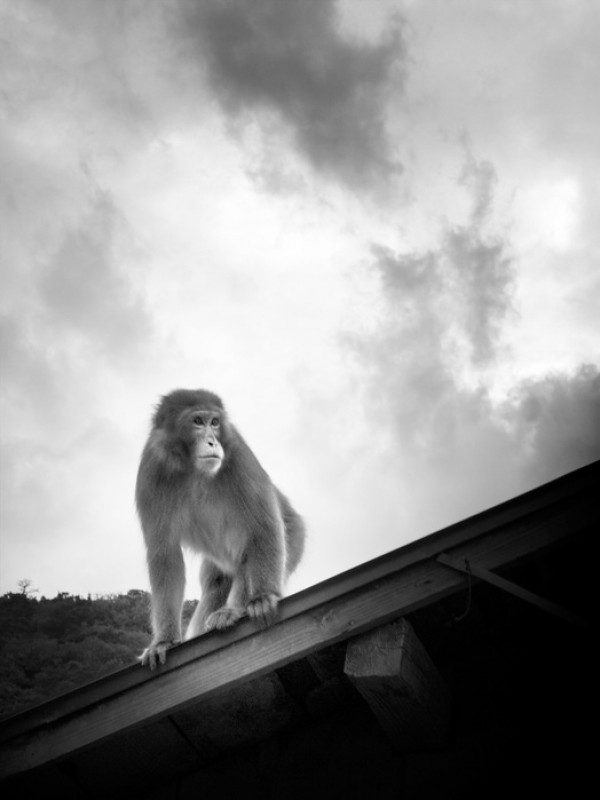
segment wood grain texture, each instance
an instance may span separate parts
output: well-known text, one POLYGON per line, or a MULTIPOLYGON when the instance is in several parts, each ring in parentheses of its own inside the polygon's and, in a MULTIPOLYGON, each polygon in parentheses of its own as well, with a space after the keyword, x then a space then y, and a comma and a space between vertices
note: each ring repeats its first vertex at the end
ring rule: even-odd
POLYGON ((366 633, 349 642, 344 672, 368 704, 381 726, 397 749, 419 749, 442 746, 447 740, 450 720, 450 693, 430 657, 406 619, 400 619, 388 625, 366 633))

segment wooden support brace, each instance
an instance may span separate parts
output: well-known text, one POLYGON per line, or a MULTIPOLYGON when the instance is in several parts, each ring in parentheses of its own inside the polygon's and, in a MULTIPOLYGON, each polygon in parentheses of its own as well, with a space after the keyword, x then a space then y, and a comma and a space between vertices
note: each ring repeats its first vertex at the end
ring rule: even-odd
POLYGON ((458 559, 450 556, 445 553, 440 553, 437 558, 438 562, 455 570, 466 573, 495 586, 513 595, 571 623, 583 627, 588 627, 588 621, 556 604, 490 571, 477 566, 466 559, 458 559))
POLYGON ((406 619, 401 619, 355 638, 347 646, 345 673, 366 701, 382 727, 396 748, 413 750, 440 747, 446 743, 449 728, 450 710, 450 696, 446 686, 426 651, 406 619))

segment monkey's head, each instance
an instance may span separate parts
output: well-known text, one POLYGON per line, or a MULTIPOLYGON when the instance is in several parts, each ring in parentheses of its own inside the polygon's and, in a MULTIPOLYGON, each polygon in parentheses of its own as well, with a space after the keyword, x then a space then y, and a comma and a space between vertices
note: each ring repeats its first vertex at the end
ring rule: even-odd
POLYGON ((169 451, 181 459, 181 465, 186 469, 192 469, 209 478, 214 477, 222 467, 225 457, 225 451, 222 443, 227 427, 227 419, 222 401, 218 396, 208 391, 179 389, 163 397, 153 417, 153 428, 164 433, 169 451))

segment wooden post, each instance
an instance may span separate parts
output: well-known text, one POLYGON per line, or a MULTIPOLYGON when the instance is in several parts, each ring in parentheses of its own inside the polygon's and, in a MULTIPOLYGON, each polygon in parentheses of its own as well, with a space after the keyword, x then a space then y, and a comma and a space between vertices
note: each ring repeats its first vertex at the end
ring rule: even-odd
POLYGON ((450 712, 450 696, 447 688, 425 649, 416 636, 409 622, 403 618, 357 637, 348 643, 345 667, 345 673, 366 701, 382 727, 396 748, 406 750, 440 747, 445 744, 448 735, 450 712))

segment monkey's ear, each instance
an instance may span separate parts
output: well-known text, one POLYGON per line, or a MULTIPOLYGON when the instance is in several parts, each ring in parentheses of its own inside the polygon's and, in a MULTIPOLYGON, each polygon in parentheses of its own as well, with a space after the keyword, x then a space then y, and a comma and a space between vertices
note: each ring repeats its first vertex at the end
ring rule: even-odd
POLYGON ((157 406, 154 414, 152 419, 152 423, 154 428, 161 428, 165 425, 167 418, 167 411, 165 407, 164 398, 157 406))

